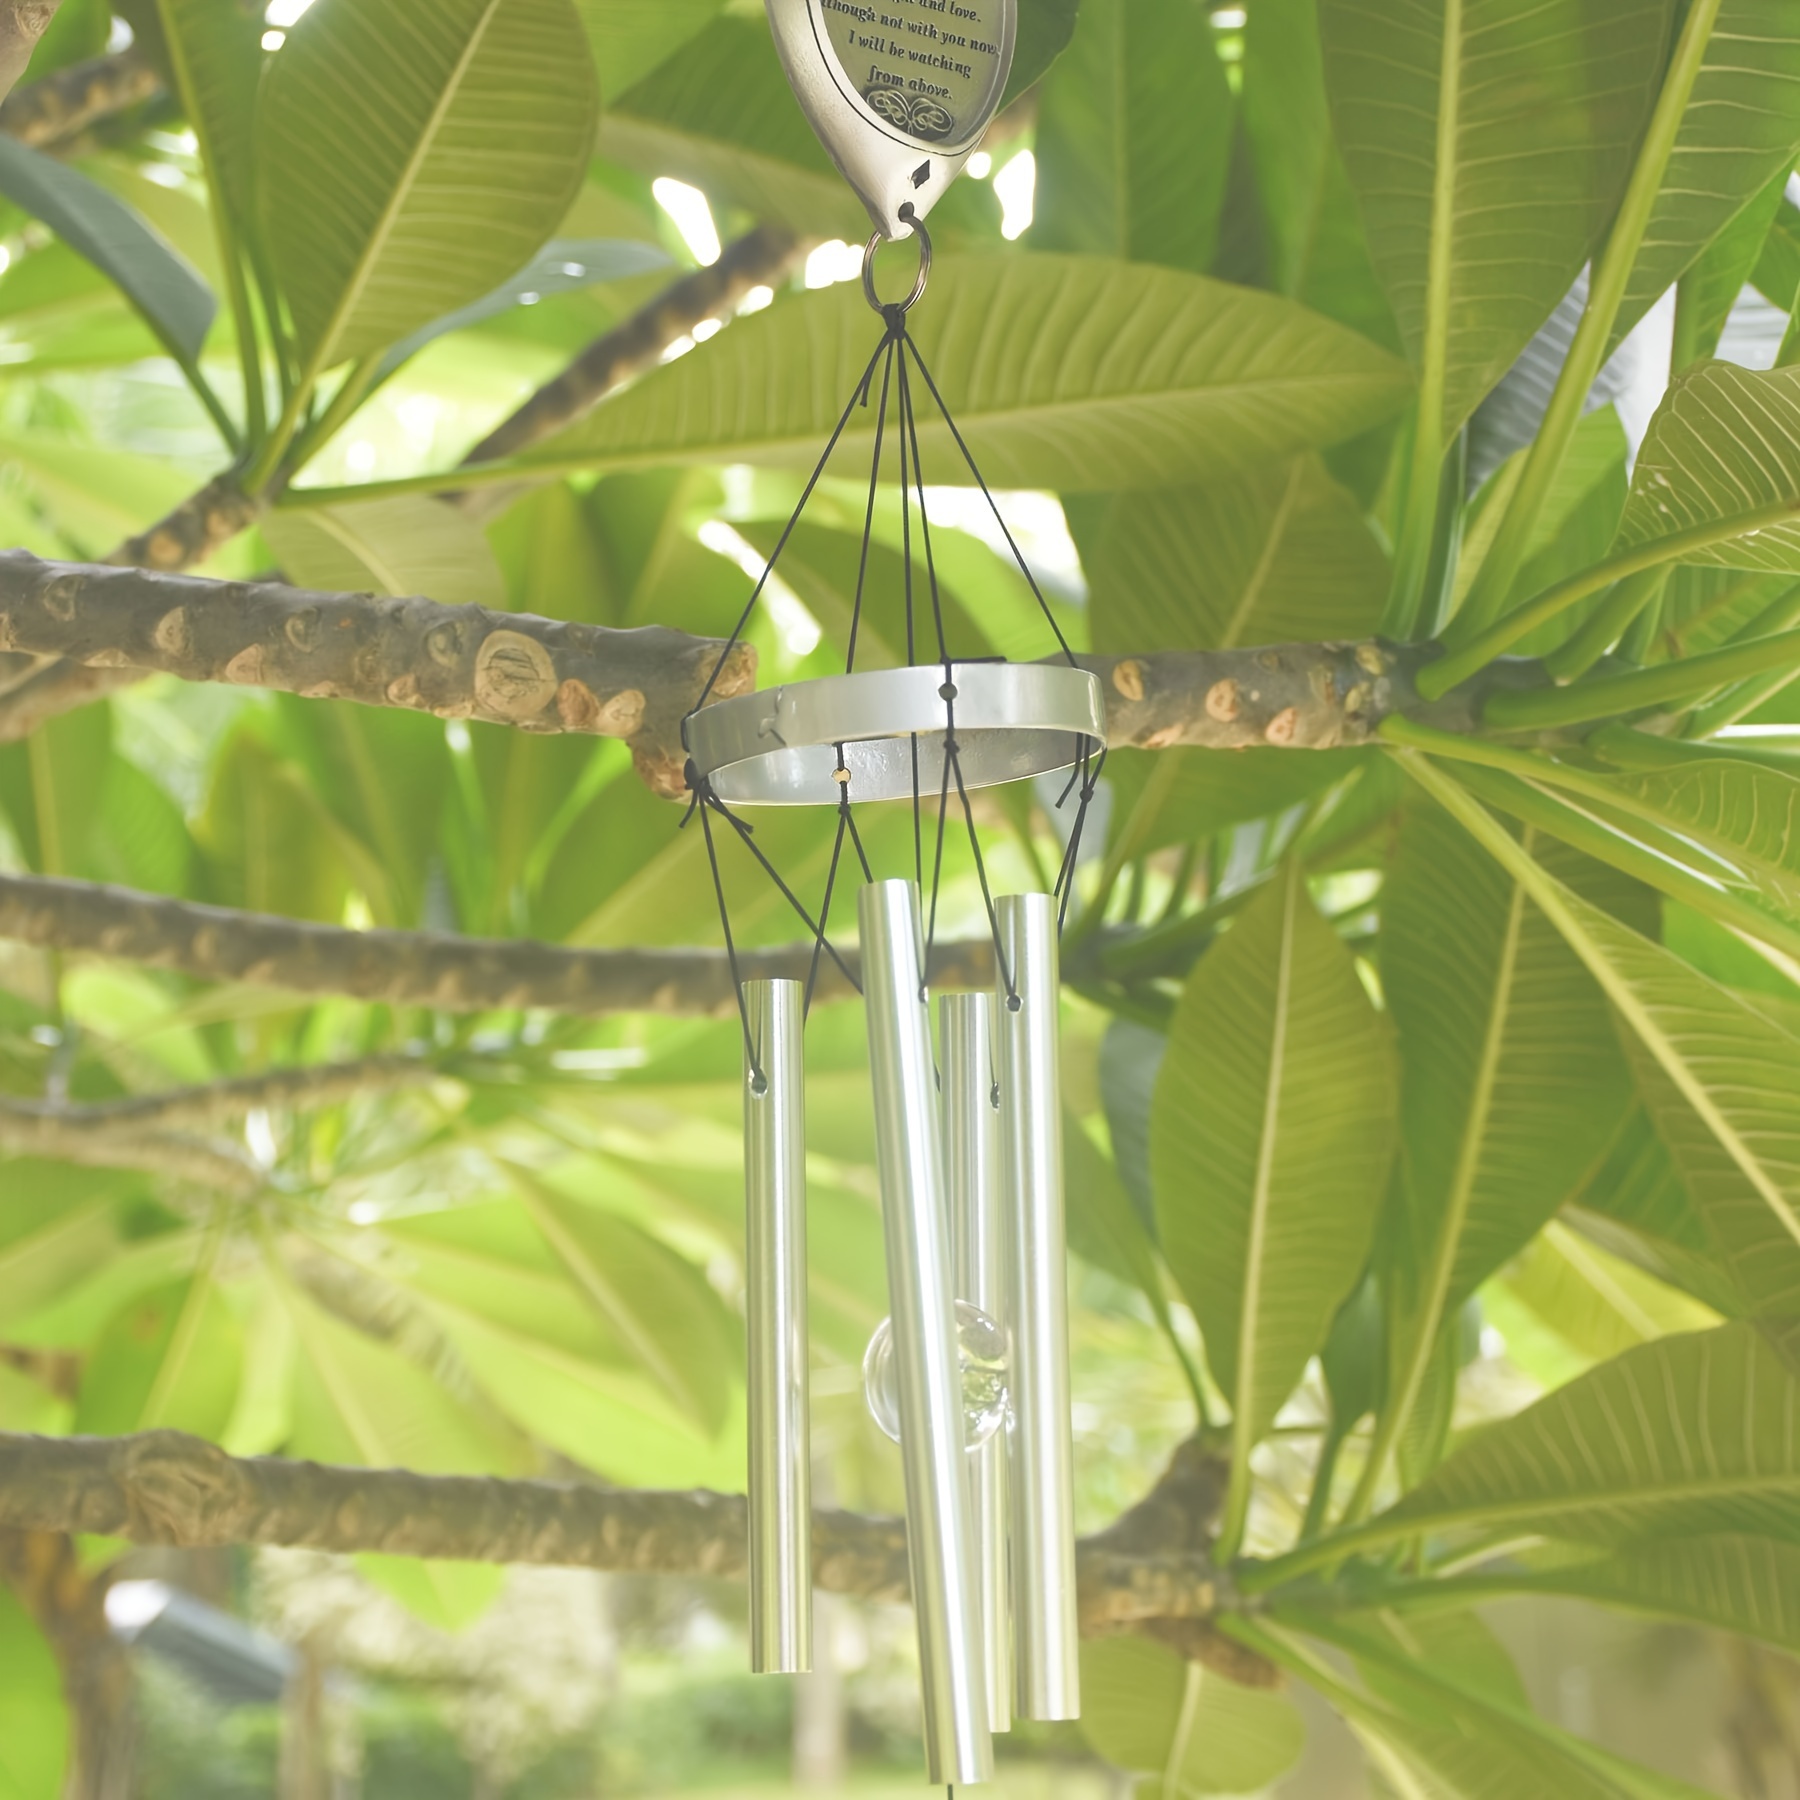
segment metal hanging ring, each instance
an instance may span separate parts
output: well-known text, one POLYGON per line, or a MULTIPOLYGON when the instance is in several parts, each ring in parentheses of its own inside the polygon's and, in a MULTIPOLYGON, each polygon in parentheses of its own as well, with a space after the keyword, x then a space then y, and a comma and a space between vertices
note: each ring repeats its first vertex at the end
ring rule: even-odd
MULTIPOLYGON (((900 214, 911 227, 919 245, 919 264, 917 277, 911 293, 904 301, 898 303, 900 312, 905 313, 920 300, 926 290, 931 272, 933 256, 932 240, 922 219, 912 215, 910 204, 900 214)), ((879 298, 874 279, 874 264, 877 251, 888 239, 880 232, 875 232, 867 242, 862 263, 862 285, 867 302, 874 311, 885 316, 888 306, 879 298)))

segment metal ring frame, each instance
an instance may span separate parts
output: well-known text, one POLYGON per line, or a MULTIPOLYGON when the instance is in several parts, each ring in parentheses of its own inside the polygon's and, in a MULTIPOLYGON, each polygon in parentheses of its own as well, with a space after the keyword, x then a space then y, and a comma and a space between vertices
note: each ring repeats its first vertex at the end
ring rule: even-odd
POLYGON ((792 683, 706 706, 687 721, 693 782, 706 781, 721 802, 743 805, 839 805, 846 791, 852 802, 914 798, 916 793, 992 786, 1068 768, 1105 741, 1105 706, 1099 680, 1085 670, 1060 663, 976 663, 909 666, 792 683), (954 736, 955 764, 945 782, 946 743, 954 736))
MULTIPOLYGON (((932 268, 933 252, 932 241, 924 223, 909 205, 901 209, 901 216, 910 226, 919 244, 919 267, 914 287, 906 300, 898 303, 902 313, 909 311, 925 294, 932 268)), ((874 279, 874 261, 880 247, 891 240, 878 230, 869 239, 864 252, 862 266, 862 285, 867 302, 876 313, 885 315, 887 305, 879 298, 874 279)))

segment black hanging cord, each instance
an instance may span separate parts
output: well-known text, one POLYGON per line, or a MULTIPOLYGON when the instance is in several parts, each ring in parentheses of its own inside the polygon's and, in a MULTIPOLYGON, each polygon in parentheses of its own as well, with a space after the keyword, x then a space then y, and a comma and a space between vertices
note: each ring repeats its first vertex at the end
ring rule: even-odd
POLYGON ((732 982, 741 1024, 747 1064, 751 1070, 751 1078, 761 1091, 766 1089, 766 1075, 761 1067, 750 1024, 747 1001, 735 946, 717 853, 706 802, 710 791, 704 784, 695 787, 694 805, 699 810, 708 859, 716 896, 732 982))
POLYGON ((866 396, 875 368, 889 347, 890 338, 885 334, 867 366, 855 392, 844 409, 754 589, 718 658, 695 706, 683 720, 684 746, 686 722, 707 701, 732 652, 740 641, 765 588, 806 506, 823 475, 852 416, 866 396))

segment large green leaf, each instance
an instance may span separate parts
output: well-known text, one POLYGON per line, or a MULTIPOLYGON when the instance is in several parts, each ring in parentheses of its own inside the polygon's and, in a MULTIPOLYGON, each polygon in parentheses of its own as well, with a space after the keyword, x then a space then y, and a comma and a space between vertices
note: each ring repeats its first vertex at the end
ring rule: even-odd
POLYGON ((1311 904, 1299 866, 1291 862, 1196 968, 1181 998, 1152 1106, 1151 1159, 1160 1236, 1170 1265, 1201 1326, 1209 1360, 1234 1409, 1235 1494, 1241 1528, 1249 1455, 1327 1336, 1333 1317, 1362 1274, 1393 1149, 1396 1075, 1389 1027, 1370 1004, 1345 947, 1311 904))
MULTIPOLYGON (((509 1201, 460 1207, 391 1223, 382 1235, 402 1253, 390 1272, 425 1301, 494 1403, 543 1441, 614 1481, 662 1486, 740 1479, 741 1445, 717 1428, 728 1407, 734 1352, 719 1353, 717 1329, 702 1329, 697 1344, 674 1353, 697 1360, 717 1353, 718 1368, 697 1371, 713 1388, 714 1416, 702 1426, 578 1282, 520 1204, 509 1201)), ((646 1308, 669 1295, 671 1252, 644 1288, 646 1308)), ((670 1329, 678 1332, 683 1319, 677 1307, 670 1329)))
POLYGON ((196 138, 211 190, 231 234, 242 232, 253 224, 252 167, 256 94, 262 71, 259 16, 228 0, 155 0, 162 39, 183 112, 196 138))
POLYGON ((1205 272, 1213 260, 1231 150, 1234 106, 1208 14, 1192 0, 1085 0, 1070 49, 1044 82, 1038 100, 1036 200, 1031 243, 1039 249, 1093 253, 1205 272))
POLYGON ((1534 1534, 1604 1544, 1737 1531, 1800 1542, 1800 1387, 1754 1328, 1735 1322, 1711 1331, 1659 1339, 1600 1366, 1521 1413, 1476 1435, 1414 1492, 1351 1538, 1459 1530, 1534 1534))
POLYGON ((1387 557, 1367 526, 1355 498, 1333 480, 1315 455, 1307 454, 1228 480, 1192 488, 1151 490, 1117 497, 1107 504, 1096 525, 1078 532, 1089 582, 1092 648, 1121 653, 1358 638, 1375 629, 1391 578, 1387 557))
POLYGON ((1320 0, 1325 75, 1342 152, 1360 208, 1371 252, 1435 415, 1431 421, 1446 443, 1541 326, 1580 270, 1617 202, 1661 75, 1670 7, 1661 0, 1366 0, 1320 0))
POLYGON ((1247 1688, 1143 1638, 1119 1637, 1086 1641, 1081 1648, 1082 1731, 1099 1754, 1121 1769, 1153 1777, 1133 1790, 1140 1800, 1187 1800, 1191 1796, 1249 1793, 1262 1790, 1288 1770, 1297 1759, 1304 1743, 1304 1725, 1291 1700, 1279 1692, 1247 1688))
POLYGON ((602 153, 647 177, 670 174, 702 188, 715 199, 801 231, 855 237, 868 230, 867 213, 839 175, 796 104, 764 21, 727 12, 706 25, 624 94, 610 95, 599 138, 602 153))
POLYGON ((599 69, 602 97, 609 103, 707 26, 724 8, 727 0, 575 0, 599 69))
POLYGON ((88 259, 122 290, 170 354, 188 370, 196 365, 216 311, 216 300, 198 273, 132 210, 74 169, 9 137, 0 139, 0 193, 49 226, 64 242, 88 259))
POLYGON ((186 1280, 133 1298, 105 1328, 84 1368, 74 1429, 85 1435, 122 1435, 155 1428, 170 1428, 217 1440, 230 1422, 237 1397, 243 1357, 243 1334, 238 1320, 223 1296, 208 1264, 186 1280))
POLYGON ((571 0, 321 0, 299 20, 268 72, 256 126, 257 177, 270 253, 291 311, 304 363, 314 372, 382 349, 448 311, 478 299, 526 262, 552 232, 577 191, 590 149, 597 104, 593 61, 571 0))
POLYGON ((483 534, 465 515, 435 500, 420 496, 403 496, 271 514, 263 523, 263 533, 293 585, 329 592, 368 592, 395 596, 424 595, 448 605, 477 604, 504 611, 507 591, 496 560, 483 534))
POLYGON ((1605 1000, 1555 927, 1465 831, 1436 808, 1408 816, 1383 897, 1383 979, 1399 1035, 1405 1147, 1395 1221, 1385 1250, 1395 1309, 1395 1397, 1409 1411, 1442 1326, 1485 1278, 1530 1241, 1608 1142, 1627 1106, 1631 1091, 1605 1000))
POLYGON ((1520 1588, 1587 1599, 1660 1618, 1677 1619, 1715 1627, 1800 1653, 1800 1547, 1774 1538, 1722 1532, 1639 1544, 1598 1560, 1548 1567, 1519 1578, 1520 1588))
POLYGON ((0 1217, 0 1329, 9 1333, 42 1304, 76 1286, 86 1273, 105 1264, 120 1245, 117 1198, 133 1184, 129 1176, 22 1158, 0 1160, 9 1200, 0 1217))
POLYGON ((1600 1362, 1655 1338, 1708 1328, 1720 1322, 1718 1314, 1700 1302, 1554 1220, 1507 1268, 1501 1278, 1508 1292, 1535 1313, 1540 1324, 1589 1362, 1600 1362))
POLYGON ((520 1173, 514 1184, 530 1216, 577 1287, 682 1411, 711 1435, 722 1429, 729 1404, 732 1373, 737 1360, 722 1306, 702 1275, 657 1239, 613 1213, 575 1201, 520 1173))
POLYGON ((106 707, 95 707, 52 718, 26 742, 0 747, 0 814, 9 824, 20 852, 34 871, 55 876, 76 876, 89 873, 89 850, 99 820, 107 773, 113 759, 111 721, 106 707))
MULTIPOLYGON (((1341 439, 1390 415, 1403 401, 1407 376, 1396 362, 1358 337, 1280 298, 1174 271, 1082 258, 1014 255, 943 259, 914 335, 990 484, 1099 490, 1154 485, 1239 471, 1246 463, 1341 439)), ((777 302, 656 373, 523 459, 547 467, 651 467, 702 457, 717 461, 811 466, 867 366, 880 330, 853 283, 777 302)), ((967 469, 927 396, 920 394, 919 439, 928 480, 964 482, 967 469)), ((859 410, 844 435, 835 467, 868 469, 874 421, 859 410)))
POLYGON ((1626 799, 1676 828, 1682 837, 1732 864, 1747 880, 1771 911, 1800 922, 1800 780, 1774 768, 1708 757, 1699 746, 1691 763, 1640 775, 1622 776, 1612 783, 1626 799))
POLYGON ((1660 547, 1671 560, 1757 570, 1800 572, 1800 410, 1800 367, 1754 371, 1723 362, 1702 362, 1676 378, 1652 421, 1638 458, 1616 545, 1621 551, 1660 547))
POLYGON ((1674 1101, 1659 1110, 1658 1127, 1687 1160, 1688 1185, 1760 1315, 1782 1339, 1800 1312, 1800 1042, 1757 1009, 1562 885, 1459 787, 1410 758, 1407 765, 1514 876, 1549 917, 1610 1000, 1649 1066, 1663 1078, 1674 1101))
POLYGON ((1800 150, 1800 41, 1786 0, 1723 0, 1614 326, 1620 338, 1745 210, 1754 205, 1770 183, 1784 180, 1800 150))
POLYGON ((70 1724, 61 1677, 51 1648, 8 1587, 0 1584, 0 1667, 5 1669, 5 1680, 0 1682, 0 1800, 51 1800, 62 1791, 70 1738, 70 1724))
POLYGON ((1263 0, 1249 13, 1244 36, 1242 72, 1242 117, 1254 155, 1254 175, 1261 200, 1271 286, 1388 347, 1401 348, 1391 309, 1374 270, 1330 120, 1315 0, 1263 0))

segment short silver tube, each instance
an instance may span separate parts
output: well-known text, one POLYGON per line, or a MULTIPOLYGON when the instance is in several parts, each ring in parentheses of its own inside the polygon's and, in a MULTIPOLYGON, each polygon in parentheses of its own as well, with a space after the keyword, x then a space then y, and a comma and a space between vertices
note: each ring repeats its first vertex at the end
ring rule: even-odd
POLYGON ((745 1054, 746 1302, 748 1353, 749 1532, 751 1666, 755 1673, 801 1673, 812 1667, 811 1476, 805 1202, 804 1084, 802 983, 790 980, 756 980, 743 985, 749 1035, 745 1054))
POLYGON ((923 995, 919 894, 912 882, 890 880, 864 886, 859 903, 864 985, 905 1480, 909 1558, 920 1653, 926 1755, 932 1784, 972 1784, 992 1778, 992 1756, 970 1517, 949 1230, 927 1005, 923 995))
MULTIPOLYGON (((1001 1324, 1005 1322, 1005 1217, 1000 1203, 999 1134, 992 1042, 993 1007, 990 995, 976 993, 947 995, 939 1000, 940 1087, 956 1293, 1001 1324)), ((1011 1619, 1008 1592, 1007 1542, 1006 1435, 1003 1430, 967 1457, 990 1725, 995 1733, 1010 1730, 1012 1697, 1011 1619)))
POLYGON ((998 900, 999 945, 1004 964, 996 1003, 1004 1203, 1008 1222, 1008 1322, 1012 1349, 1013 1434, 1009 1467, 1016 1714, 1030 1720, 1068 1720, 1080 1716, 1062 1127, 1059 1075, 1059 961, 1055 902, 1047 895, 1023 895, 998 900))

